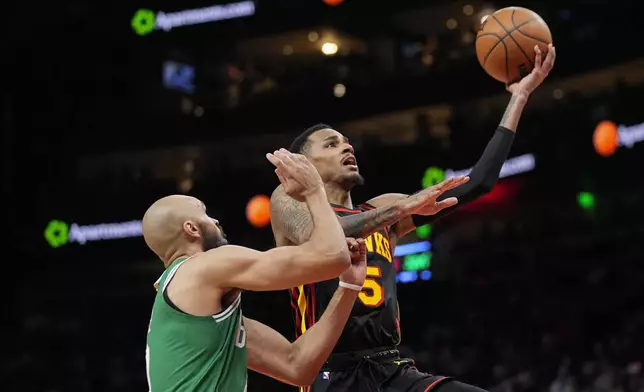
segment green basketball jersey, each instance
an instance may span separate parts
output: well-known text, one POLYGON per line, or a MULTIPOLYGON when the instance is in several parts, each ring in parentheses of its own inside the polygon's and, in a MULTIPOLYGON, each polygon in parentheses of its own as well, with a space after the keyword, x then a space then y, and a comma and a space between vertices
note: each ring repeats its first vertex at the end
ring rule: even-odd
POLYGON ((153 307, 147 338, 146 359, 148 382, 151 392, 245 392, 247 380, 246 338, 241 309, 241 295, 239 295, 229 307, 215 315, 200 317, 186 314, 169 305, 164 294, 165 289, 182 263, 188 259, 177 259, 163 274, 157 283, 159 284, 153 307))

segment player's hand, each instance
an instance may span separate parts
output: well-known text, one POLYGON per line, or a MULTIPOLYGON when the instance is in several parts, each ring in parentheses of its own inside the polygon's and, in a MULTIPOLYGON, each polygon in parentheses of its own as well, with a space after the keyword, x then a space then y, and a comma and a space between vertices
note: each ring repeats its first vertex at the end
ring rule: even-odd
POLYGON ((537 44, 535 47, 536 56, 534 69, 526 76, 518 82, 508 85, 507 90, 513 94, 523 94, 530 95, 545 79, 554 66, 556 56, 556 52, 553 45, 549 43, 545 59, 537 44))
POLYGON ((266 154, 267 159, 276 167, 275 171, 286 193, 290 196, 299 201, 303 202, 307 196, 323 188, 322 180, 317 170, 306 157, 300 154, 294 154, 283 148, 270 153, 266 154))
POLYGON ((350 238, 346 238, 347 243, 351 256, 351 266, 339 277, 340 281, 350 284, 361 286, 363 286, 366 276, 366 245, 364 239, 358 238, 359 239, 350 238))
POLYGON ((434 215, 444 209, 456 205, 458 202, 457 198, 451 197, 441 201, 436 200, 445 192, 455 188, 468 182, 469 176, 460 176, 450 178, 440 183, 422 190, 406 198, 401 200, 406 213, 411 214, 426 215, 424 216, 434 215))

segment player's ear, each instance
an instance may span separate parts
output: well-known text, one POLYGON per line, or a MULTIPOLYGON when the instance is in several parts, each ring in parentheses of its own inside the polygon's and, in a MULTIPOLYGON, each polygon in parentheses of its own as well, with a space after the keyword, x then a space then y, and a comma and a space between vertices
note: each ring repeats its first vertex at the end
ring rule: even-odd
POLYGON ((186 236, 193 239, 199 238, 201 235, 200 230, 197 224, 193 221, 185 221, 183 224, 183 231, 186 236))

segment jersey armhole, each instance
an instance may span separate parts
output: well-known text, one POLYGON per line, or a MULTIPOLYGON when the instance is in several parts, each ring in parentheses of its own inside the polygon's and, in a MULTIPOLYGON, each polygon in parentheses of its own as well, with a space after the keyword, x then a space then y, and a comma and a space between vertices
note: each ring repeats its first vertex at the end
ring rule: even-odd
POLYGON ((176 272, 183 262, 181 262, 170 271, 161 288, 161 292, 163 299, 167 305, 176 311, 183 314, 188 315, 189 314, 180 309, 169 297, 167 293, 167 288, 173 279, 176 272))
POLYGON ((220 322, 226 319, 233 314, 236 309, 240 306, 241 300, 241 292, 229 306, 225 308, 214 314, 207 316, 198 316, 190 314, 180 309, 169 297, 167 293, 167 288, 173 279, 176 272, 183 262, 176 266, 169 272, 168 276, 165 280, 163 285, 161 289, 162 291, 161 293, 164 301, 169 307, 181 314, 192 317, 199 318, 214 318, 216 322, 220 322))

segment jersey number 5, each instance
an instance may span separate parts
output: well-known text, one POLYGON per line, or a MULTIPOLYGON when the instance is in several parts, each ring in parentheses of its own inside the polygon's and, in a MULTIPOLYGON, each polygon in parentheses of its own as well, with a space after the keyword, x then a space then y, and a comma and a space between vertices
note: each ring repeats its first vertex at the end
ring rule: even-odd
POLYGON ((366 272, 367 278, 363 285, 363 291, 359 293, 359 298, 365 306, 374 307, 380 306, 384 301, 384 291, 382 285, 375 279, 382 278, 382 273, 380 267, 374 266, 368 266, 366 272))

